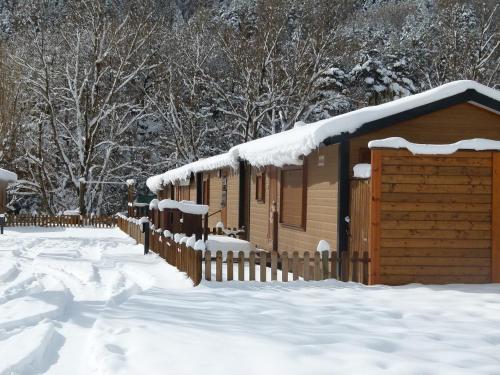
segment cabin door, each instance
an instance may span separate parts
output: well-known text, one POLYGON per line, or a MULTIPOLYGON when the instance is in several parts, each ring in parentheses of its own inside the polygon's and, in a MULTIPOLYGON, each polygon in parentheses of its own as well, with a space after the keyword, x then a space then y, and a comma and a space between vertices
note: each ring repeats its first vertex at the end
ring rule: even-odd
POLYGON ((273 251, 278 251, 278 228, 279 222, 278 199, 278 169, 275 167, 269 167, 269 231, 270 245, 273 251))
MULTIPOLYGON (((369 250, 369 242, 368 244, 369 234, 370 219, 369 215, 371 195, 369 179, 352 179, 350 182, 350 207, 348 229, 349 227, 349 240, 348 245, 349 251, 349 255, 348 259, 352 259, 354 252, 358 252, 359 256, 362 256, 364 252, 369 250)), ((350 262, 348 262, 343 265, 348 268, 344 269, 347 275, 350 275, 350 262)))

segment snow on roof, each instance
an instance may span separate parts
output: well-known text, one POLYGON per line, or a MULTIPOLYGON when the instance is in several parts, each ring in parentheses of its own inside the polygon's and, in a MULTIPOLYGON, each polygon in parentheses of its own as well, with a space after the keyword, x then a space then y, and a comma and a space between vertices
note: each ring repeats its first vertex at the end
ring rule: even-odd
POLYGON ((16 182, 17 180, 17 174, 13 172, 0 168, 0 181, 7 182, 16 182))
POLYGON ((162 189, 166 184, 174 184, 189 181, 191 174, 195 174, 199 172, 208 171, 228 167, 235 169, 238 169, 238 159, 233 158, 228 152, 223 154, 217 155, 196 161, 155 176, 148 178, 146 184, 151 191, 156 192, 162 189))
POLYGON ((330 137, 339 135, 343 133, 352 133, 366 123, 380 119, 418 107, 438 101, 445 98, 459 94, 471 89, 500 102, 500 91, 488 87, 473 81, 464 80, 452 82, 427 91, 376 106, 367 107, 304 126, 296 127, 290 130, 265 137, 236 146, 230 152, 237 154, 240 158, 247 161, 253 166, 258 167, 269 165, 282 166, 288 164, 299 164, 301 156, 306 156, 319 147, 321 143, 330 137))
POLYGON ((292 129, 235 146, 230 149, 228 153, 201 160, 150 178, 147 182, 148 187, 153 191, 161 190, 163 184, 172 183, 187 178, 193 173, 221 168, 228 166, 237 166, 238 160, 244 160, 256 167, 271 165, 277 166, 301 164, 301 158, 309 154, 319 147, 327 138, 340 135, 344 133, 353 133, 366 123, 374 121, 441 100, 470 90, 474 91, 500 102, 500 91, 488 87, 473 81, 464 80, 452 82, 424 92, 379 105, 364 108, 307 125, 299 124, 292 129))
POLYGON ((450 144, 420 144, 412 143, 403 138, 397 137, 393 137, 385 139, 369 141, 368 146, 370 148, 381 148, 406 149, 415 154, 426 154, 430 155, 435 154, 440 154, 445 155, 452 154, 460 150, 476 150, 474 151, 500 150, 500 141, 476 138, 476 139, 463 140, 450 144))

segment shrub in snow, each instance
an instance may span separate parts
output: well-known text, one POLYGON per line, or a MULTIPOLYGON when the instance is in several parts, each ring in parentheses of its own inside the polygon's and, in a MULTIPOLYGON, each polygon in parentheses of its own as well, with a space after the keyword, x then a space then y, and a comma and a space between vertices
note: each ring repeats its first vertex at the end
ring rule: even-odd
POLYGON ((325 240, 320 240, 318 243, 317 247, 317 251, 320 252, 326 251, 330 251, 330 247, 329 243, 325 240))
POLYGON ((200 239, 201 240, 197 240, 194 245, 194 250, 198 250, 205 251, 205 243, 204 241, 200 239))

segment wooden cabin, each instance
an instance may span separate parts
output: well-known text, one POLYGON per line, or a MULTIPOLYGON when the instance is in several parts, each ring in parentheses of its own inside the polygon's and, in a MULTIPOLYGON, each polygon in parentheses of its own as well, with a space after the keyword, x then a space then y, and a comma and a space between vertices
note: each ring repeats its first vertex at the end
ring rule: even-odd
MULTIPOLYGON (((456 81, 426 92, 377 106, 362 109, 235 146, 223 158, 239 166, 231 172, 239 183, 239 204, 228 204, 225 215, 229 224, 231 218, 239 217, 238 224, 247 223, 247 238, 259 248, 271 251, 315 251, 319 240, 325 240, 346 258, 355 251, 368 251, 372 258, 370 283, 403 284, 411 282, 432 283, 461 283, 500 282, 500 211, 497 163, 500 134, 500 92, 472 81, 456 81), (472 150, 462 149, 447 156, 424 156, 397 149, 369 147, 370 142, 391 137, 402 137, 410 144, 447 144, 477 138, 488 139, 490 149, 472 150), (353 173, 353 167, 361 163, 371 164, 372 178, 360 178, 353 173)), ((217 164, 201 161, 192 172, 203 176, 203 183, 196 184, 199 198, 207 191, 211 213, 221 209, 222 186, 221 176, 227 176, 217 164)), ((152 190, 158 190, 158 177, 147 182, 152 190)))
POLYGON ((9 183, 17 182, 17 175, 10 171, 0 168, 0 214, 5 214, 7 211, 7 206, 8 202, 7 197, 7 188, 9 183))

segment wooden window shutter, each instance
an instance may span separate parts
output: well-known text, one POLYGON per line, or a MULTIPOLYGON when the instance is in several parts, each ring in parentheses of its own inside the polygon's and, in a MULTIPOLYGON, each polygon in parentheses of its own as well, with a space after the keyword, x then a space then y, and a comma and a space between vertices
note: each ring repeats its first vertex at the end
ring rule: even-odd
POLYGON ((306 195, 305 197, 306 189, 305 172, 303 167, 294 167, 292 168, 284 168, 281 172, 281 187, 280 222, 285 225, 305 229, 306 209, 306 195))

